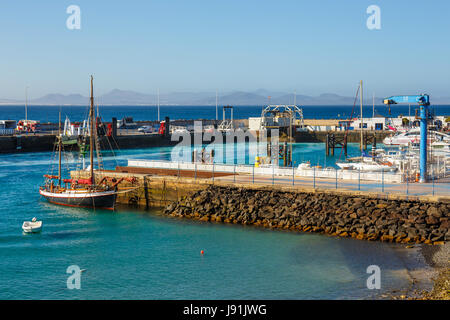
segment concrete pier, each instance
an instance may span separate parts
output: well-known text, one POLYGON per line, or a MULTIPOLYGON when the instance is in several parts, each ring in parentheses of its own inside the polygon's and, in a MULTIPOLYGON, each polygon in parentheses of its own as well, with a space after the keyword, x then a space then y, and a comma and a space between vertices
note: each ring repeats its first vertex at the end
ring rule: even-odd
MULTIPOLYGON (((132 190, 118 195, 117 203, 125 205, 146 208, 164 208, 163 212, 168 216, 206 221, 256 225, 263 227, 308 232, 318 232, 343 237, 352 237, 362 240, 377 240, 402 243, 417 243, 440 244, 450 239, 449 226, 450 196, 407 196, 395 193, 381 194, 370 192, 340 189, 336 190, 313 188, 302 185, 272 184, 268 181, 256 185, 247 180, 239 179, 246 175, 211 177, 211 172, 199 171, 195 173, 190 170, 158 169, 146 168, 147 172, 138 172, 140 168, 118 167, 116 171, 104 171, 96 173, 96 179, 100 180, 104 175, 118 179, 125 177, 135 177, 135 183, 125 182, 119 184, 119 191, 132 190)), ((90 173, 86 171, 75 171, 70 173, 73 179, 86 178, 90 173)))
MULTIPOLYGON (((57 137, 53 134, 23 134, 25 135, 4 136, 0 136, 0 153, 34 152, 52 151, 57 137)), ((125 134, 115 137, 115 138, 103 136, 99 138, 101 146, 104 146, 105 150, 111 149, 124 149, 143 148, 169 146, 174 146, 179 142, 174 142, 167 138, 157 134, 125 134)), ((72 147, 77 150, 77 144, 72 147)))
MULTIPOLYGON (((100 143, 107 149, 111 148, 116 149, 126 149, 156 147, 171 146, 177 145, 178 141, 171 141, 171 137, 165 137, 158 134, 145 134, 139 133, 135 130, 121 130, 122 132, 114 138, 104 136, 100 137, 100 143)), ((0 136, 0 153, 33 152, 50 151, 54 150, 54 142, 57 140, 55 134, 46 134, 41 133, 37 134, 28 134, 8 136, 0 136)), ((294 137, 296 142, 326 143, 327 132, 297 132, 294 137)), ((348 131, 347 142, 359 142, 359 132, 355 131, 348 131)), ((375 133, 377 137, 376 139, 381 142, 386 136, 392 132, 381 131, 375 133)), ((333 132, 336 136, 340 135, 344 136, 344 132, 333 132)))
MULTIPOLYGON (((413 195, 412 191, 415 186, 410 186, 411 194, 407 195, 395 186, 385 186, 385 193, 381 193, 377 190, 354 190, 346 188, 345 185, 335 189, 315 186, 312 179, 298 179, 293 185, 291 177, 278 177, 275 185, 270 175, 262 175, 255 178, 248 174, 235 174, 223 172, 213 172, 206 170, 193 170, 127 167, 118 167, 113 171, 106 170, 96 173, 96 182, 105 176, 118 179, 123 178, 136 177, 136 183, 122 182, 119 186, 119 191, 134 188, 133 192, 120 194, 117 202, 125 205, 131 204, 147 208, 161 208, 173 201, 177 201, 195 191, 206 189, 210 185, 251 189, 259 188, 295 192, 320 193, 345 195, 350 196, 364 196, 369 198, 399 200, 450 203, 450 195, 433 195, 430 188, 424 190, 424 185, 416 185, 421 188, 421 194, 413 195)), ((88 178, 89 171, 72 171, 70 176, 74 179, 88 178)))

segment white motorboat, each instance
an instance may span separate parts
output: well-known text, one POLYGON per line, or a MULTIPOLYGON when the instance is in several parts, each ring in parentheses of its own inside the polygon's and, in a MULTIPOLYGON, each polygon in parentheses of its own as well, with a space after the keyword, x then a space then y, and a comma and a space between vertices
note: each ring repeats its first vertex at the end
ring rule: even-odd
POLYGON ((410 130, 410 131, 398 133, 392 136, 388 137, 387 137, 383 140, 383 144, 388 145, 406 145, 420 141, 420 130, 410 130))
POLYGON ((442 141, 436 141, 431 144, 432 149, 434 152, 439 151, 440 151, 443 153, 450 153, 450 143, 442 141))
POLYGON ((397 170, 397 166, 396 168, 392 163, 379 163, 375 162, 371 163, 363 162, 357 162, 359 163, 354 163, 353 166, 354 170, 359 170, 363 172, 393 172, 397 170))
POLYGON ((388 161, 379 161, 375 160, 371 157, 357 157, 353 158, 350 158, 348 162, 337 163, 335 164, 344 170, 354 170, 364 172, 392 172, 397 171, 398 168, 392 163, 388 161))
POLYGON ((37 221, 36 218, 33 218, 32 221, 25 221, 22 226, 23 231, 26 233, 36 233, 41 232, 42 228, 42 221, 37 221))
POLYGON ((340 167, 343 170, 353 170, 354 168, 354 164, 352 163, 336 163, 336 165, 340 167))
POLYGON ((311 169, 311 166, 309 162, 304 162, 306 163, 301 163, 298 167, 298 169, 311 169))
MULTIPOLYGON (((406 145, 418 143, 420 142, 420 129, 414 129, 406 132, 399 133, 389 137, 387 137, 383 140, 383 144, 388 145, 406 145)), ((428 139, 427 139, 429 144, 436 142, 445 142, 450 143, 450 135, 441 132, 433 131, 427 135, 428 139)))
POLYGON ((375 163, 371 164, 364 162, 357 162, 353 163, 337 163, 335 164, 344 170, 352 170, 364 172, 393 172, 397 170, 397 167, 392 164, 385 164, 375 163))
POLYGON ((324 168, 323 167, 319 165, 313 166, 310 165, 312 164, 308 161, 304 163, 301 163, 298 167, 299 170, 312 169, 316 168, 317 169, 328 170, 329 168, 328 169, 324 168))

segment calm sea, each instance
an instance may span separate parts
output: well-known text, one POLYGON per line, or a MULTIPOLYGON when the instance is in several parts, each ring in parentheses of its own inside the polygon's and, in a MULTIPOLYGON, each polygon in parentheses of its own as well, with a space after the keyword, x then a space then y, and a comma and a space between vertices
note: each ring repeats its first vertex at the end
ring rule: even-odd
MULTIPOLYGON (((157 120, 158 114, 156 106, 100 106, 99 111, 102 117, 106 121, 110 121, 113 116, 119 119, 128 116, 132 117, 136 120, 157 120)), ((166 115, 171 119, 216 119, 216 110, 215 106, 160 106, 160 118, 162 121, 166 115)), ((328 119, 333 118, 339 118, 346 119, 352 116, 357 117, 360 113, 358 106, 353 109, 353 106, 302 106, 304 118, 328 119)), ((56 106, 28 106, 27 115, 28 119, 39 120, 42 122, 57 122, 59 114, 60 107, 56 106)), ((88 114, 88 106, 61 106, 62 120, 67 116, 72 121, 80 121, 86 119, 88 114)), ((8 106, 4 105, 0 107, 0 120, 6 120, 8 119, 17 120, 25 118, 25 106, 8 106)), ((236 106, 234 109, 234 119, 246 119, 249 117, 257 117, 261 116, 262 106, 236 106)), ((393 107, 391 111, 392 116, 415 114, 413 106, 398 105, 393 107)), ((445 106, 431 106, 430 111, 437 115, 450 115, 450 105, 445 106)), ((384 106, 375 106, 375 114, 388 116, 388 109, 384 106)), ((363 116, 366 117, 372 116, 373 112, 372 106, 365 106, 363 109, 363 116)), ((222 110, 220 107, 218 113, 219 119, 222 119, 222 110)), ((228 110, 226 117, 229 118, 230 114, 228 110)))
MULTIPOLYGON (((51 166, 51 153, 0 154, 0 180, 2 187, 0 196, 0 299, 342 299, 375 297, 395 289, 407 289, 410 284, 404 263, 397 252, 399 246, 381 243, 336 238, 320 235, 265 230, 253 227, 205 223, 167 218, 154 211, 143 211, 121 208, 115 212, 61 207, 47 203, 38 195, 38 187, 51 166), (74 265, 87 270, 81 274, 81 290, 67 290, 67 267, 74 265), (366 284, 368 276, 366 272, 368 265, 378 265, 381 269, 381 290, 368 290, 366 284), (24 235, 21 229, 23 221, 36 217, 44 222, 42 234, 24 235)), ((170 147, 133 150, 121 150, 116 159, 105 157, 105 167, 110 168, 117 164, 124 165, 127 159, 170 159, 170 147)), ((307 143, 301 153, 304 159, 317 153, 319 146, 307 143)), ((63 168, 66 174, 70 166, 63 168)))

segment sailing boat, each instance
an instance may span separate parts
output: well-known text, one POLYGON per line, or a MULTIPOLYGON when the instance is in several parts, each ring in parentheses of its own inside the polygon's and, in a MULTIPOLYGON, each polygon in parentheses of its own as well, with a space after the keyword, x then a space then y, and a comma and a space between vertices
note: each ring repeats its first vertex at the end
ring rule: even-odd
POLYGON ((94 173, 94 151, 95 145, 94 141, 96 132, 94 124, 94 109, 93 86, 93 78, 91 75, 91 85, 90 108, 89 116, 90 124, 90 174, 89 179, 62 179, 61 172, 62 144, 63 144, 61 132, 61 128, 59 129, 58 142, 58 151, 59 155, 58 172, 58 176, 48 175, 43 175, 46 178, 45 185, 40 187, 39 193, 50 202, 59 205, 75 207, 114 209, 117 194, 116 187, 117 183, 112 187, 100 183, 106 179, 101 180, 99 184, 96 184, 94 173), (64 186, 61 185, 64 181, 64 186))
MULTIPOLYGON (((379 161, 379 159, 375 159, 375 156, 369 157, 364 150, 364 136, 363 132, 364 128, 363 107, 363 83, 361 79, 359 88, 360 102, 360 148, 361 156, 347 159, 347 162, 336 162, 336 165, 343 170, 356 170, 364 172, 393 172, 397 170, 397 167, 392 164, 393 163, 379 161)), ((373 101, 373 116, 374 114, 374 99, 373 101)), ((356 104, 356 98, 355 101, 356 104)))

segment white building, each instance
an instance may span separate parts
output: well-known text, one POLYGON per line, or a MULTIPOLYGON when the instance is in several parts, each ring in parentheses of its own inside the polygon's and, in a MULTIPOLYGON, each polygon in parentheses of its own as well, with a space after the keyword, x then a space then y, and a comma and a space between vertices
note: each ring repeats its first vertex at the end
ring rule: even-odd
MULTIPOLYGON (((376 117, 372 118, 363 118, 362 125, 363 130, 376 130, 376 131, 380 130, 385 130, 387 129, 387 125, 386 118, 384 117, 376 117)), ((349 124, 349 129, 358 130, 361 128, 361 119, 357 118, 359 119, 355 119, 349 124)))

